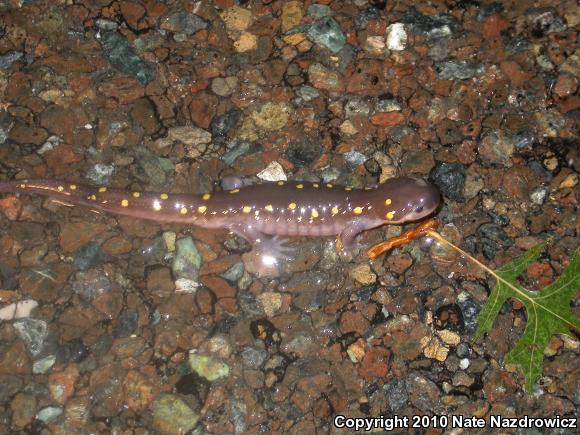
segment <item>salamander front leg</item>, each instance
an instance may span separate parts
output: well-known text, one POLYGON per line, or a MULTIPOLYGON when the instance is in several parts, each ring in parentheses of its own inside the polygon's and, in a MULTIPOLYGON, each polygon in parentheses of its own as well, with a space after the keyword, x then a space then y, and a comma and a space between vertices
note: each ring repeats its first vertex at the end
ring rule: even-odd
POLYGON ((236 224, 229 226, 230 231, 245 239, 253 245, 253 250, 257 255, 261 256, 264 262, 276 264, 292 259, 294 248, 287 246, 288 240, 277 236, 267 236, 253 227, 241 224, 236 224))
POLYGON ((341 249, 346 254, 354 254, 363 246, 357 241, 357 236, 362 232, 377 226, 374 222, 364 219, 355 219, 347 224, 337 239, 337 249, 340 253, 341 249))

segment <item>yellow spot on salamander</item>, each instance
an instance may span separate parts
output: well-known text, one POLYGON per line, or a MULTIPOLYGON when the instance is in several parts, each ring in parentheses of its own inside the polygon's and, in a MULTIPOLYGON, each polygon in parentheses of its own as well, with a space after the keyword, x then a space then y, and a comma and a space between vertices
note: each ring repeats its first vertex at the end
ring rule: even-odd
POLYGON ((339 210, 336 206, 332 208, 331 211, 331 212, 333 216, 339 213, 339 210))
POLYGON ((388 212, 386 215, 386 217, 388 220, 392 220, 394 217, 394 212, 390 211, 392 212, 388 212))
POLYGON ((279 186, 283 186, 284 185, 284 181, 278 181, 277 184, 279 186))
POLYGON ((207 207, 205 206, 200 206, 200 208, 199 206, 197 210, 198 212, 199 213, 205 213, 207 211, 207 207))
POLYGON ((157 200, 156 199, 153 203, 153 209, 156 211, 160 211, 162 207, 161 206, 160 202, 157 200))
POLYGON ((314 218, 318 218, 319 214, 317 210, 316 209, 312 209, 311 213, 311 217, 314 218))
POLYGON ((387 206, 392 204, 392 200, 389 198, 385 200, 385 205, 387 205, 387 206))
POLYGON ((169 197, 167 193, 162 193, 161 192, 160 197, 162 200, 167 200, 169 197))
POLYGON ((92 195, 91 195, 87 198, 94 201, 96 200, 96 196, 94 194, 92 195))
POLYGON ((107 187, 100 187, 98 190, 98 192, 103 193, 107 191, 107 187))
POLYGON ((357 215, 358 215, 362 214, 363 210, 363 208, 361 207, 356 207, 353 209, 353 213, 357 215))
POLYGON ((332 185, 334 184, 329 183, 328 184, 327 182, 326 187, 331 188, 335 187, 332 185))
POLYGON ((72 183, 69 187, 69 189, 74 191, 75 190, 77 189, 77 186, 73 184, 72 183))
POLYGON ((123 199, 121 202, 121 206, 124 207, 128 207, 129 203, 127 199, 123 199))
POLYGON ((253 208, 249 206, 245 206, 242 208, 242 212, 246 214, 250 213, 252 209, 253 208))
POLYGON ((141 193, 136 191, 132 193, 132 196, 135 198, 139 198, 141 194, 141 193))
POLYGON ((367 187, 364 188, 365 191, 369 191, 374 189, 372 188, 367 186, 367 187))
POLYGON ((232 189, 234 190, 230 190, 229 193, 232 194, 238 193, 240 190, 241 189, 232 189))
POLYGON ((288 206, 288 208, 292 210, 296 209, 297 205, 296 203, 290 203, 288 206))
POLYGON ((302 184, 297 184, 296 187, 298 189, 303 189, 304 187, 304 185, 302 184))
POLYGON ((269 204, 265 206, 264 209, 269 212, 273 212, 274 210, 272 205, 270 204, 269 204))
POLYGON ((63 192, 64 191, 64 187, 62 186, 58 186, 57 189, 59 192, 63 192))
POLYGON ((211 198, 211 194, 207 193, 206 193, 202 195, 202 199, 205 200, 209 200, 211 198))
POLYGON ((315 188, 319 188, 319 184, 318 183, 314 183, 313 186, 315 188))
POLYGON ((350 191, 353 189, 350 187, 345 187, 344 190, 346 191, 350 191))
POLYGON ((186 207, 182 207, 180 210, 180 214, 183 215, 187 214, 188 210, 186 207))

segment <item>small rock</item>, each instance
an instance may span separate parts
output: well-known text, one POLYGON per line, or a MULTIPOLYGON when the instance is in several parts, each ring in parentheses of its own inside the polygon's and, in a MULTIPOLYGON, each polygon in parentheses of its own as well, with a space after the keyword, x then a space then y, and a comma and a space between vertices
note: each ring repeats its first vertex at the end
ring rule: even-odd
POLYGON ((303 7, 301 3, 302 2, 294 1, 285 1, 282 6, 281 21, 281 29, 283 33, 287 32, 301 23, 303 16, 303 7))
POLYGON ((278 312, 282 305, 282 294, 275 292, 265 292, 257 296, 257 300, 267 317, 272 317, 278 312))
POLYGON ((85 271, 94 267, 99 264, 103 262, 107 259, 107 255, 103 251, 97 243, 92 242, 85 245, 78 250, 75 256, 73 261, 73 265, 76 270, 85 271))
POLYGON ((346 37, 337 22, 332 17, 326 16, 313 24, 308 29, 307 34, 310 40, 321 47, 329 49, 332 53, 338 53, 342 48, 346 42, 346 37))
POLYGON ((179 435, 190 432, 197 424, 201 416, 188 406, 182 399, 175 395, 169 394, 164 394, 155 400, 152 406, 153 410, 153 426, 162 433, 170 435, 179 435))
POLYGON ((113 67, 125 74, 136 79, 142 84, 146 84, 154 79, 155 75, 155 70, 153 66, 139 58, 126 38, 118 32, 104 32, 101 37, 101 42, 104 54, 113 67))
POLYGON ((224 136, 234 128, 236 127, 240 119, 241 119, 242 113, 239 109, 233 108, 221 115, 214 117, 211 122, 210 129, 213 136, 224 136))
POLYGON ((172 265, 172 269, 176 277, 181 278, 186 278, 192 280, 197 280, 197 279, 201 265, 201 257, 193 240, 191 237, 188 237, 177 240, 176 245, 176 253, 172 265))
POLYGON ((242 362, 245 368, 254 369, 259 369, 265 361, 268 356, 268 352, 266 350, 253 348, 254 347, 245 347, 240 354, 242 358, 242 362))
POLYGON ((287 124, 289 117, 290 107, 283 103, 276 103, 268 102, 261 107, 259 111, 252 113, 252 117, 257 126, 269 130, 280 130, 287 124))
POLYGON ((387 34, 386 45, 389 50, 398 51, 403 51, 406 47, 408 37, 406 32, 404 23, 394 23, 389 25, 387 29, 387 34))
POLYGON ((445 329, 443 330, 439 330, 438 333, 439 336, 442 340, 445 343, 452 346, 457 346, 460 342, 460 336, 456 333, 452 331, 445 329))
POLYGON ((437 166, 431 175, 431 178, 434 183, 441 191, 444 196, 457 201, 462 201, 465 184, 465 168, 462 164, 456 163, 442 163, 437 166))
POLYGON ((308 77, 314 88, 334 92, 342 92, 345 88, 345 84, 343 78, 338 73, 327 68, 323 65, 314 61, 308 68, 308 77))
POLYGON ((458 386, 470 387, 474 383, 475 379, 464 372, 460 371, 457 371, 453 376, 452 380, 452 384, 457 387, 458 386))
POLYGON ((368 158, 363 154, 357 151, 352 150, 348 152, 343 155, 346 162, 353 167, 356 167, 360 165, 365 163, 368 158))
POLYGON ((13 326, 33 357, 38 356, 43 351, 48 334, 48 327, 45 321, 37 319, 26 318, 15 322, 13 326))
POLYGON ((559 189, 570 188, 571 188, 575 187, 578 183, 579 179, 578 174, 574 173, 570 173, 572 174, 567 175, 565 179, 559 184, 559 189))
POLYGON ((351 344, 347 349, 347 354, 352 362, 355 363, 362 361, 365 355, 366 351, 364 343, 362 340, 358 340, 351 344))
POLYGON ((229 375, 230 370, 228 365, 218 360, 211 356, 200 355, 196 353, 190 353, 188 361, 191 368, 195 373, 211 382, 229 375))
POLYGON ((285 173, 284 169, 280 163, 276 161, 271 161, 268 165, 264 170, 260 171, 257 175, 257 177, 265 181, 275 182, 278 181, 287 181, 287 177, 285 173))
POLYGON ((34 361, 32 369, 34 374, 43 374, 45 373, 55 364, 56 360, 56 356, 54 355, 49 355, 45 357, 38 360, 34 361))
POLYGON ((391 381, 385 384, 383 388, 385 399, 388 404, 393 412, 396 412, 403 407, 407 403, 408 397, 406 383, 402 380, 396 378, 391 381))
POLYGON ((63 408, 56 406, 47 406, 38 411, 35 418, 46 424, 49 424, 55 421, 59 416, 63 414, 63 408))
POLYGON ((74 391, 74 385, 79 375, 79 371, 76 364, 70 364, 63 371, 51 373, 48 379, 48 386, 52 399, 63 406, 72 395, 74 391))
POLYGON ((440 341, 435 338, 424 337, 421 341, 424 346, 423 354, 428 358, 434 359, 442 362, 446 360, 450 349, 443 345, 440 341))
POLYGON ((352 278, 356 281, 364 285, 369 285, 375 283, 377 278, 376 274, 373 272, 368 264, 362 264, 350 270, 349 275, 352 278))
POLYGON ((79 295, 85 300, 91 302, 95 300, 100 296, 110 291, 111 289, 111 282, 105 273, 99 269, 92 269, 85 272, 79 272, 75 274, 72 283, 72 287, 74 292, 79 295))
POLYGON ((208 23, 200 17, 192 13, 184 11, 179 11, 172 14, 162 17, 160 21, 160 27, 161 29, 176 33, 180 33, 188 35, 192 35, 199 31, 208 27, 208 23))
POLYGON ((427 378, 416 372, 409 373, 406 384, 410 403, 424 412, 441 412, 442 408, 440 402, 440 398, 441 394, 439 389, 436 384, 427 378))
POLYGON ((227 31, 231 33, 244 32, 251 24, 253 19, 251 11, 236 5, 227 9, 223 11, 220 15, 226 26, 227 31))
POLYGON ((404 16, 403 22, 409 25, 412 33, 422 35, 431 40, 450 36, 454 33, 458 31, 460 27, 455 17, 450 14, 442 13, 430 16, 424 15, 418 12, 415 7, 411 7, 407 11, 404 16))
POLYGON ((29 394, 23 393, 18 393, 12 400, 10 404, 10 408, 12 412, 12 423, 13 427, 22 428, 32 422, 36 412, 37 401, 35 397, 29 394))
POLYGON ((7 320, 20 319, 29 317, 31 312, 38 306, 38 302, 32 299, 28 299, 14 303, 8 305, 0 308, 0 320, 7 320))
POLYGON ((439 80, 466 80, 480 75, 485 71, 482 65, 468 63, 467 61, 460 61, 453 60, 449 61, 441 62, 435 64, 434 68, 439 80))
POLYGON ((258 47, 258 37, 250 32, 243 32, 239 37, 234 43, 235 50, 239 53, 243 53, 254 50, 258 47))

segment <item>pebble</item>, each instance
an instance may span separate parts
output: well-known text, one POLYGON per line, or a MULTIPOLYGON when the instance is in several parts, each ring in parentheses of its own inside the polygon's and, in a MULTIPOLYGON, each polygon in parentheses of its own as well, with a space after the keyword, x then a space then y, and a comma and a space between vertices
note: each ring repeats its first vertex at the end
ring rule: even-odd
POLYGON ((512 139, 501 133, 496 131, 493 131, 486 135, 481 142, 478 150, 480 155, 486 162, 494 164, 501 164, 506 167, 511 167, 512 163, 511 158, 515 150, 515 147, 512 139))
POLYGON ((45 424, 49 424, 53 422, 59 418, 63 413, 63 408, 56 406, 46 406, 38 411, 36 415, 36 419, 40 420, 45 424))
POLYGON ((179 11, 162 17, 160 23, 160 29, 167 30, 176 33, 182 33, 188 35, 192 35, 208 27, 208 23, 199 16, 185 11, 179 11))
POLYGON ((431 175, 431 178, 434 183, 441 191, 444 196, 457 201, 463 201, 463 194, 465 186, 465 167, 458 163, 440 163, 434 170, 431 175))
POLYGON ((212 382, 229 375, 230 370, 228 365, 218 360, 211 356, 201 355, 192 352, 189 356, 188 362, 191 369, 200 376, 212 382))
POLYGON ((365 285, 369 285, 375 283, 377 278, 376 274, 372 272, 371 267, 367 264, 363 264, 350 269, 349 275, 356 281, 361 284, 365 285))
POLYGON ((172 264, 172 270, 176 277, 189 279, 194 281, 197 279, 201 265, 201 256, 192 238, 191 237, 187 237, 176 240, 176 252, 172 264))
POLYGON ((257 300, 262 309, 267 317, 272 317, 279 311, 282 306, 282 296, 280 293, 272 292, 266 292, 258 295, 257 300))
POLYGON ((220 115, 215 116, 212 121, 210 125, 210 130, 213 137, 217 137, 224 136, 237 126, 242 116, 242 112, 238 108, 233 108, 220 115))
POLYGON ((329 50, 333 53, 338 53, 342 48, 346 42, 346 37, 336 20, 329 16, 324 16, 310 26, 307 31, 307 35, 311 41, 320 46, 329 50))
POLYGON ((404 23, 394 23, 388 26, 387 31, 386 45, 389 50, 398 51, 405 50, 407 43, 408 38, 404 23))
POLYGON ((40 319, 24 318, 13 323, 14 328, 26 346, 27 349, 33 357, 39 356, 43 352, 48 336, 48 326, 46 322, 40 319))
POLYGON ((272 161, 274 162, 270 162, 266 168, 258 173, 257 177, 265 181, 275 182, 280 181, 287 181, 287 177, 285 173, 284 169, 280 163, 276 161, 272 161))
POLYGON ((258 127, 268 130, 279 130, 287 124, 290 116, 290 109, 288 105, 282 103, 278 104, 268 102, 263 105, 260 110, 252 113, 252 118, 258 127))
POLYGON ((259 369, 265 361, 268 356, 268 351, 261 349, 257 349, 253 347, 245 347, 240 353, 244 367, 251 369, 259 369))
POLYGON ((454 61, 453 60, 439 63, 435 65, 435 71, 440 80, 467 80, 483 74, 484 70, 482 66, 477 64, 473 64, 466 61, 454 61))
POLYGON ((406 383, 402 380, 396 378, 386 383, 383 387, 384 397, 390 408, 394 412, 396 412, 403 408, 404 405, 406 405, 408 398, 406 383))
POLYGON ((177 396, 172 394, 163 394, 155 400, 152 405, 153 411, 153 426, 162 433, 172 435, 178 435, 189 432, 194 429, 200 419, 200 415, 190 408, 187 403, 177 396))
POLYGON ((43 374, 47 372, 55 364, 56 360, 56 355, 49 355, 45 357, 37 360, 33 362, 32 372, 35 374, 43 374))
MULTIPOLYGON (((529 278, 542 284, 557 278, 577 244, 578 128, 580 57, 577 41, 580 8, 571 0, 556 4, 469 2, 453 8, 441 2, 418 4, 379 1, 319 2, 284 1, 148 2, 121 1, 105 7, 98 2, 20 2, 2 17, 6 28, 0 59, 0 150, 3 179, 50 178, 73 183, 162 192, 208 193, 228 174, 253 182, 288 180, 368 187, 402 174, 429 178, 441 188, 443 203, 435 217, 444 222, 441 234, 483 260, 504 264, 506 257, 535 245, 542 234, 556 231, 561 236, 545 253, 551 261, 530 267, 529 278)), ((501 362, 510 347, 511 316, 501 315, 483 342, 472 341, 479 310, 489 295, 480 274, 449 249, 417 240, 368 264, 363 250, 349 264, 337 254, 334 239, 295 238, 296 254, 269 276, 260 275, 261 258, 249 259, 248 244, 221 231, 98 214, 85 207, 63 207, 34 195, 5 195, 1 197, 0 302, 0 432, 52 432, 179 433, 272 431, 314 433, 335 414, 508 415, 524 408, 534 415, 570 415, 577 400, 574 358, 579 343, 563 338, 551 340, 535 402, 522 392, 522 377, 501 362)), ((366 247, 403 232, 398 225, 365 232, 361 241, 366 247)))
POLYGON ((7 305, 1 308, 0 309, 0 320, 6 320, 20 319, 29 317, 32 311, 38 306, 38 302, 31 299, 27 299, 7 305))
POLYGON ((105 31, 101 36, 101 43, 103 48, 103 52, 113 67, 125 74, 137 80, 142 84, 146 84, 154 79, 155 75, 154 67, 137 56, 127 39, 119 33, 112 31, 105 31))
POLYGON ((80 248, 77 252, 73 261, 73 265, 76 270, 85 271, 94 267, 103 262, 107 259, 107 255, 105 253, 97 243, 90 243, 80 248))

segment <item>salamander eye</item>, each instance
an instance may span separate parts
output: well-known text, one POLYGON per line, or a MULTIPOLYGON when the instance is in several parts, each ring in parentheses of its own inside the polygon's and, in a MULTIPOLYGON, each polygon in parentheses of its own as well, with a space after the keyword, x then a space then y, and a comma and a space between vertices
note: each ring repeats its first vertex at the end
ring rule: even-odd
POLYGON ((423 205, 419 205, 421 206, 416 207, 415 212, 417 213, 421 213, 423 211, 424 207, 423 205))

